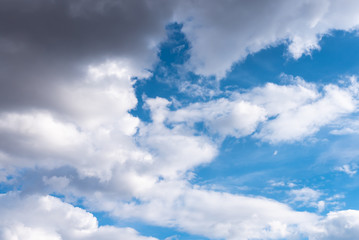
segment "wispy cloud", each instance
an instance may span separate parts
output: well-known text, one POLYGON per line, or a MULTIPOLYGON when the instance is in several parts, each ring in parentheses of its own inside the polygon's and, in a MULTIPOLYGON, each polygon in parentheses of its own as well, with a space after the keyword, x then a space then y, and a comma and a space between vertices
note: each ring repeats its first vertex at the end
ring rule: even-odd
POLYGON ((336 167, 335 170, 346 173, 347 174, 352 177, 353 176, 357 173, 357 171, 355 167, 354 168, 347 164, 342 165, 344 166, 336 167))

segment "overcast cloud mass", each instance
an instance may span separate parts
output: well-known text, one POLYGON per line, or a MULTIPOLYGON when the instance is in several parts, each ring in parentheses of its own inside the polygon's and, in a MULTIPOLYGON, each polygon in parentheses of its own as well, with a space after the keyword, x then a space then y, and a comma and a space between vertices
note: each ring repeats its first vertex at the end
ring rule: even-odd
POLYGON ((294 239, 331 240, 356 239, 359 235, 358 177, 356 173, 359 165, 358 136, 359 72, 358 49, 359 1, 349 0, 295 0, 255 1, 161 0, 0 0, 0 238, 4 240, 83 240, 88 239, 131 240, 222 239, 232 240, 267 239, 294 239))

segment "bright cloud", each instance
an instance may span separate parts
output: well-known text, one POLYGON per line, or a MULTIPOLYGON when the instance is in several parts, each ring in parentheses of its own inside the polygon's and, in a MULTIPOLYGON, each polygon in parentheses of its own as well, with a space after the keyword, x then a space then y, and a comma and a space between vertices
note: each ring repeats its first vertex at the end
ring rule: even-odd
POLYGON ((309 103, 289 109, 285 112, 281 113, 273 120, 268 122, 258 134, 257 137, 258 137, 271 142, 290 141, 301 139, 318 131, 320 127, 324 126, 345 115, 354 112, 356 109, 356 97, 347 89, 342 89, 334 85, 328 85, 324 87, 324 92, 322 96, 309 103))
POLYGON ((359 227, 358 216, 359 212, 354 210, 343 210, 345 211, 333 212, 328 213, 327 217, 320 221, 319 226, 321 229, 319 232, 313 235, 312 239, 317 239, 319 240, 324 239, 328 240, 351 239, 355 239, 359 232, 359 227))
POLYGON ((229 135, 239 137, 249 135, 255 131, 259 123, 264 121, 266 118, 266 113, 265 109, 249 102, 238 99, 237 101, 231 101, 224 98, 206 103, 196 103, 185 108, 180 109, 173 113, 168 113, 169 121, 179 123, 184 122, 193 126, 197 122, 205 122, 209 129, 215 133, 219 133, 224 136, 229 135))
POLYGON ((255 238, 264 239, 289 238, 297 236, 299 232, 303 234, 313 231, 316 231, 310 226, 318 220, 315 214, 294 211, 284 204, 268 199, 262 198, 248 197, 204 190, 196 188, 189 188, 185 187, 180 191, 175 192, 178 197, 167 196, 160 192, 164 189, 166 189, 166 185, 160 184, 155 190, 154 197, 140 205, 127 204, 122 207, 117 214, 123 217, 127 215, 138 218, 164 226, 174 226, 187 232, 202 235, 211 238, 240 239, 251 239, 255 238))
POLYGON ((140 236, 134 229, 128 228, 118 228, 110 226, 98 226, 98 221, 92 214, 84 210, 63 202, 55 197, 47 196, 33 196, 21 197, 16 193, 8 193, 0 196, 1 208, 0 233, 1 239, 8 240, 16 239, 23 240, 27 239, 34 240, 57 240, 66 239, 70 240, 91 239, 104 239, 149 240, 155 240, 155 238, 140 236))
POLYGON ((220 78, 225 77, 227 71, 231 69, 232 64, 243 59, 248 55, 259 51, 270 46, 274 46, 284 42, 288 42, 288 51, 295 59, 299 58, 304 54, 309 54, 314 50, 320 49, 319 41, 324 34, 329 34, 333 29, 350 31, 356 29, 359 23, 359 19, 356 13, 359 7, 357 1, 346 1, 344 5, 342 1, 332 0, 323 0, 312 2, 304 1, 255 1, 219 1, 200 1, 183 3, 176 19, 184 22, 184 31, 192 44, 190 65, 197 73, 207 75, 215 75, 220 78))
POLYGON ((210 131, 226 136, 243 137, 254 133, 254 137, 271 143, 286 142, 291 142, 301 140, 318 132, 320 128, 329 124, 356 111, 357 106, 356 81, 351 83, 349 87, 340 87, 332 84, 324 86, 321 92, 314 84, 310 84, 299 78, 296 78, 294 83, 289 85, 280 85, 269 83, 262 87, 257 87, 240 94, 234 94, 231 99, 223 98, 203 103, 195 103, 175 111, 161 111, 161 118, 167 119, 168 123, 185 124, 193 127, 195 123, 204 122, 210 131))

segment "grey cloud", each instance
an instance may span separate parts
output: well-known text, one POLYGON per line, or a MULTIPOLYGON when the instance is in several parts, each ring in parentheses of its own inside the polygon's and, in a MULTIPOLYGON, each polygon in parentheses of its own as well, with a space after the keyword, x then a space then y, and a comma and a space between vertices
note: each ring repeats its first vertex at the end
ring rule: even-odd
POLYGON ((74 81, 82 78, 88 64, 98 64, 108 59, 119 58, 135 63, 138 69, 150 68, 156 58, 156 46, 164 35, 165 26, 171 16, 172 2, 168 1, 125 0, 119 1, 108 0, 104 1, 57 1, 37 0, 33 1, 15 0, 16 1, 0 0, 0 9, 0 109, 11 109, 32 106, 43 107, 55 104, 54 93, 58 82, 74 81))

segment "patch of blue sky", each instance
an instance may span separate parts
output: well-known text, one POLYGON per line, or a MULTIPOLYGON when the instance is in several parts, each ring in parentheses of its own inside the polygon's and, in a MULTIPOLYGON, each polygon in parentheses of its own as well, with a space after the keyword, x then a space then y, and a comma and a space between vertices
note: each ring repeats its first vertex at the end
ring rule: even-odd
POLYGON ((18 169, 12 173, 6 176, 7 177, 0 182, 0 194, 4 194, 8 192, 13 192, 22 191, 25 184, 27 183, 21 181, 21 178, 25 173, 26 175, 27 169, 25 168, 21 169, 18 169))
MULTIPOLYGON (((131 111, 132 114, 139 117, 144 121, 150 121, 149 111, 144 106, 144 98, 154 98, 159 97, 171 100, 174 98, 180 102, 182 106, 195 102, 208 100, 210 96, 208 94, 199 92, 203 89, 210 91, 216 91, 219 87, 218 82, 212 77, 205 77, 197 75, 187 69, 186 64, 190 55, 190 44, 183 33, 181 32, 182 26, 181 24, 174 23, 167 26, 167 40, 160 44, 158 56, 159 61, 155 65, 151 71, 152 75, 148 78, 144 79, 137 79, 135 86, 136 94, 138 101, 137 107, 131 111), (201 89, 187 89, 196 86, 201 89)), ((170 106, 170 108, 175 109, 174 105, 170 106)), ((215 98, 220 96, 215 96, 211 95, 215 98)))
POLYGON ((145 98, 154 98, 159 97, 169 99, 170 101, 173 96, 185 98, 185 95, 181 96, 175 83, 179 82, 182 75, 178 73, 178 68, 184 64, 188 58, 188 52, 189 44, 181 30, 182 26, 179 24, 172 24, 167 26, 167 40, 159 46, 158 61, 151 71, 152 75, 148 78, 136 80, 135 88, 138 101, 137 107, 130 112, 134 115, 140 117, 142 121, 150 121, 149 111, 144 107, 145 98))
POLYGON ((283 73, 290 75, 302 77, 305 81, 317 83, 318 84, 337 83, 341 76, 357 74, 359 71, 359 61, 358 57, 359 51, 357 32, 353 32, 333 31, 331 35, 324 35, 319 43, 321 50, 315 50, 309 55, 303 56, 297 60, 290 58, 287 53, 287 47, 284 43, 277 46, 268 48, 254 54, 249 55, 243 62, 236 63, 228 74, 226 78, 221 81, 221 87, 228 89, 247 89, 263 85, 268 82, 283 84, 280 74, 283 73))
MULTIPOLYGON (((359 208, 352 199, 358 196, 355 183, 356 176, 350 178, 347 174, 333 170, 341 162, 328 158, 323 162, 324 156, 337 141, 347 142, 353 136, 338 136, 330 134, 331 128, 325 127, 313 136, 294 143, 268 144, 250 136, 238 139, 231 137, 227 137, 221 146, 219 155, 212 163, 197 167, 195 171, 196 176, 191 183, 234 193, 263 196, 282 201, 289 201, 290 197, 288 194, 291 189, 299 189, 307 187, 321 192, 321 199, 325 200, 335 196, 345 195, 346 199, 337 199, 355 210, 359 208), (284 186, 270 186, 272 182, 284 183, 284 186)), ((358 73, 359 59, 358 60, 359 47, 357 33, 351 33, 336 31, 329 35, 324 36, 320 42, 321 49, 313 51, 311 55, 295 60, 287 56, 286 45, 282 44, 268 48, 257 53, 249 55, 245 60, 234 65, 226 78, 220 81, 220 90, 226 90, 239 91, 263 85, 268 82, 273 82, 279 84, 286 84, 285 80, 280 77, 282 73, 302 77, 305 81, 319 84, 338 83, 344 76, 358 73)), ((137 110, 142 111, 142 96, 155 97, 162 97, 170 100, 174 97, 183 104, 206 100, 195 95, 187 94, 179 90, 179 84, 183 81, 188 81, 192 84, 201 84, 202 78, 183 68, 187 61, 190 46, 181 31, 181 24, 168 25, 168 41, 162 44, 159 53, 159 61, 155 67, 151 78, 139 81, 136 86, 137 96, 140 102, 137 110)), ((206 126, 202 123, 196 123, 195 128, 200 132, 208 134, 206 126)), ((296 204, 292 205, 299 210, 306 210, 313 211, 313 207, 296 204)), ((138 116, 143 120, 149 120, 145 117, 137 112, 138 116)), ((327 208, 323 213, 331 209, 327 208)))
MULTIPOLYGON (((337 204, 334 204, 334 199, 330 201, 323 213, 337 208, 341 208, 350 206, 351 209, 358 209, 359 207, 356 200, 358 196, 358 192, 357 175, 349 176, 345 173, 334 170, 339 166, 345 163, 334 156, 326 154, 333 149, 333 145, 343 142, 351 142, 350 146, 336 148, 351 152, 351 151, 358 139, 353 136, 338 136, 330 135, 325 128, 317 134, 317 139, 309 141, 299 142, 288 144, 287 143, 272 145, 267 143, 262 143, 255 139, 248 137, 241 139, 236 139, 232 137, 225 139, 221 147, 218 157, 210 164, 198 167, 195 172, 197 177, 192 180, 192 184, 197 184, 203 186, 207 186, 218 191, 226 191, 239 194, 258 196, 263 196, 283 202, 290 201, 290 191, 305 188, 310 188, 321 193, 321 197, 317 201, 330 199, 336 196, 345 196, 336 199, 337 204)), ((297 203, 294 203, 290 205, 297 210, 315 211, 312 206, 307 207, 297 203)), ((352 159, 354 162, 358 159, 352 159)))
MULTIPOLYGON (((115 226, 120 227, 130 227, 141 233, 141 235, 154 237, 161 240, 207 240, 208 238, 201 236, 194 235, 189 233, 182 232, 175 228, 157 226, 146 223, 136 220, 119 220, 115 225, 115 226)), ((98 217, 100 217, 99 214, 98 217)))
POLYGON ((15 177, 10 175, 11 176, 6 176, 6 180, 0 183, 0 194, 4 194, 11 191, 15 191, 19 190, 15 185, 14 187, 13 182, 16 178, 15 177))

